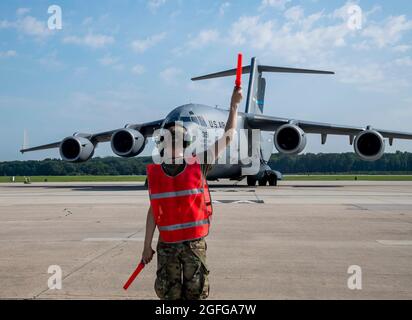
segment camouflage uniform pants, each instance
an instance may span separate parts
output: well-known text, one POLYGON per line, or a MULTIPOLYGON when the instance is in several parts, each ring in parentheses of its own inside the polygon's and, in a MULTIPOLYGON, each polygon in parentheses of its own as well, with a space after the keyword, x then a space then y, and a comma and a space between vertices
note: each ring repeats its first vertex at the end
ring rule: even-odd
POLYGON ((157 277, 155 283, 155 290, 158 297, 165 300, 197 300, 206 299, 209 294, 209 285, 207 277, 209 273, 206 264, 206 254, 207 246, 204 239, 200 239, 176 244, 170 244, 159 242, 157 246, 157 264, 158 262, 157 277))

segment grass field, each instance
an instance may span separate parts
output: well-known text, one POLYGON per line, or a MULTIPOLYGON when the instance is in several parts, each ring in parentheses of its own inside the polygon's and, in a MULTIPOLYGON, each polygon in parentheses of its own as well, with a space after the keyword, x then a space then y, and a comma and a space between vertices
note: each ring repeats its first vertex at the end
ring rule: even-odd
POLYGON ((412 175, 285 175, 284 178, 285 181, 352 181, 356 180, 361 181, 412 181, 412 175))
MULTIPOLYGON (((412 181, 412 175, 284 175, 284 181, 352 181, 356 180, 361 181, 412 181)), ((37 182, 143 182, 147 178, 144 176, 31 176, 30 181, 34 183, 37 182)), ((0 177, 0 183, 11 182, 11 177, 0 177)), ((15 182, 24 182, 24 177, 19 176, 15 178, 15 182)))

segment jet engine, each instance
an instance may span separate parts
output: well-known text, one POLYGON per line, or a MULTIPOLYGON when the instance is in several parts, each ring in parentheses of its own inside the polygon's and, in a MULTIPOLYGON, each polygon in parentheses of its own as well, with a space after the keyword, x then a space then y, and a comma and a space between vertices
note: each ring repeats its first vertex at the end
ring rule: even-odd
POLYGON ((72 136, 64 139, 61 143, 59 149, 60 154, 63 160, 69 162, 85 162, 89 160, 93 156, 95 148, 94 144, 86 138, 78 136, 72 136))
POLYGON ((383 136, 379 132, 372 130, 365 130, 359 134, 356 138, 354 142, 354 148, 357 155, 362 159, 368 161, 375 161, 381 158, 385 151, 385 145, 383 136))
POLYGON ((296 155, 303 151, 306 146, 307 141, 305 132, 297 126, 292 124, 287 124, 278 128, 274 136, 274 143, 277 150, 281 153, 291 155, 296 155))
POLYGON ((124 157, 133 157, 139 155, 143 150, 145 146, 145 139, 143 135, 138 131, 130 128, 126 128, 117 131, 112 135, 111 142, 111 147, 114 153, 119 156, 124 157))

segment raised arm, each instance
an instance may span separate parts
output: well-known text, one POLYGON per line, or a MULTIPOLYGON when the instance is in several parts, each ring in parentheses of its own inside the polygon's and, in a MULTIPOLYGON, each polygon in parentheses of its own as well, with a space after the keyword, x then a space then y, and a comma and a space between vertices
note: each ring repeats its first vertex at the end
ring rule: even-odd
POLYGON ((225 134, 221 138, 216 141, 214 148, 214 157, 213 161, 218 158, 221 153, 223 152, 233 139, 235 131, 237 127, 238 110, 238 106, 242 100, 243 96, 242 95, 242 89, 238 87, 235 87, 231 98, 230 106, 230 110, 227 122, 225 128, 225 134))

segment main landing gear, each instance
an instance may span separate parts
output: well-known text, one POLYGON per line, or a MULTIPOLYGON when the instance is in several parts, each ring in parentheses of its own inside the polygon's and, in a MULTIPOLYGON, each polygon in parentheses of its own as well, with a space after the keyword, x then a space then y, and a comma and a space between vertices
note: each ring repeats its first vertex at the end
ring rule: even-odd
POLYGON ((269 171, 265 171, 260 177, 256 176, 247 176, 247 185, 250 186, 256 186, 257 181, 259 186, 267 186, 265 185, 273 186, 277 186, 278 179, 276 174, 273 172, 269 171))

